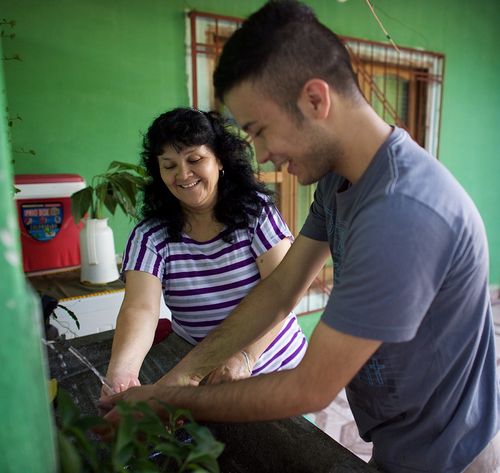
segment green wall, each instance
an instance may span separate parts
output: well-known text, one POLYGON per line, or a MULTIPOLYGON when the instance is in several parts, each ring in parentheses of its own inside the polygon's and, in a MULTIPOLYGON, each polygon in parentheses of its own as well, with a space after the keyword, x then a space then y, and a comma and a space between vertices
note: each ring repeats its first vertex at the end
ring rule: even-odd
MULTIPOLYGON (((0 0, 1 18, 16 20, 15 39, 3 38, 6 57, 19 53, 23 61, 10 60, 5 63, 8 102, 10 117, 20 116, 12 128, 15 169, 18 173, 78 172, 88 180, 115 159, 135 162, 138 158, 141 134, 155 115, 171 107, 188 104, 185 52, 185 9, 192 8, 234 16, 246 16, 265 2, 258 0, 235 1, 231 0, 114 0, 0 0), (36 156, 16 153, 21 150, 35 149, 36 156)), ((500 202, 500 160, 496 157, 495 140, 500 122, 500 95, 497 78, 500 74, 500 57, 497 48, 500 43, 500 3, 496 0, 478 0, 474 2, 458 2, 451 0, 378 0, 375 4, 382 20, 398 44, 444 53, 446 57, 440 152, 439 157, 467 189, 478 206, 486 224, 490 245, 492 283, 500 284, 500 219, 497 207, 500 202)), ((331 0, 309 0, 323 22, 340 34, 381 41, 385 38, 363 0, 352 0, 342 3, 331 0)), ((117 251, 121 251, 132 224, 122 214, 109 221, 115 231, 117 251)))

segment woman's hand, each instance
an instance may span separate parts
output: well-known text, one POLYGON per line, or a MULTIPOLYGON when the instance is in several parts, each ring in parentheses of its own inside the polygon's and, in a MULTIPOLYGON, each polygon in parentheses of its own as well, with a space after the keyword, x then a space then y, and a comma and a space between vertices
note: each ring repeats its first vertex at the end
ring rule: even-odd
POLYGON ((206 378, 207 384, 216 384, 250 377, 254 366, 256 362, 247 352, 241 351, 227 360, 224 364, 210 373, 206 378))
POLYGON ((135 373, 126 372, 108 373, 106 378, 113 390, 112 392, 108 387, 104 385, 102 386, 100 398, 103 399, 108 397, 114 394, 120 393, 127 390, 128 388, 141 385, 140 381, 135 373))

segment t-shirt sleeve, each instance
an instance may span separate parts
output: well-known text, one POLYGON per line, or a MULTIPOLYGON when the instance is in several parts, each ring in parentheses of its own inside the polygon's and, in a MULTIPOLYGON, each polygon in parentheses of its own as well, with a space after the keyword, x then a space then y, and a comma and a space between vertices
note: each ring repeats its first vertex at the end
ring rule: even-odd
POLYGON ((124 279, 124 273, 129 270, 142 271, 153 275, 161 279, 165 268, 165 260, 167 248, 165 230, 164 225, 157 222, 145 221, 137 225, 133 230, 130 235, 125 248, 121 272, 122 279, 124 279))
POLYGON ((293 236, 283 219, 277 208, 272 203, 265 203, 255 225, 251 245, 251 252, 255 258, 263 254, 268 251, 283 239, 288 238, 293 240, 293 236))
POLYGON ((323 194, 321 182, 319 183, 315 191, 313 201, 310 207, 309 213, 303 226, 300 232, 300 234, 315 240, 322 241, 327 241, 328 239, 326 228, 326 218, 323 203, 323 194))
POLYGON ((451 261, 456 237, 449 226, 428 207, 400 196, 389 204, 375 204, 358 216, 346 238, 341 266, 334 269, 341 274, 336 274, 333 290, 322 317, 325 323, 338 331, 360 337, 388 342, 401 342, 411 340, 415 335, 442 283, 451 261))

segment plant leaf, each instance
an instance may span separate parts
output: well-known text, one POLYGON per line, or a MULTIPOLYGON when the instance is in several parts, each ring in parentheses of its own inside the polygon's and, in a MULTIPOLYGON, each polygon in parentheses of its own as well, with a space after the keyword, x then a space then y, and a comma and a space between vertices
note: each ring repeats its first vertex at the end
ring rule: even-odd
POLYGON ((86 214, 88 210, 92 208, 93 188, 89 186, 71 195, 71 207, 74 220, 77 225, 81 219, 86 214))
POLYGON ((104 418, 97 416, 85 416, 80 418, 75 422, 74 426, 84 431, 87 431, 96 427, 104 427, 108 425, 108 422, 104 418))
POLYGON ((125 445, 120 449, 114 449, 112 456, 112 461, 114 469, 113 471, 120 471, 126 467, 130 462, 133 456, 134 452, 134 447, 133 443, 129 443, 125 445))
POLYGON ((134 461, 132 466, 134 467, 132 468, 127 468, 130 470, 134 472, 141 473, 157 473, 164 470, 160 470, 159 467, 154 464, 150 461, 149 460, 139 459, 141 460, 134 461))
POLYGON ((148 181, 144 177, 132 174, 128 172, 123 172, 119 174, 125 179, 133 183, 136 187, 136 192, 143 188, 147 182, 148 181))
POLYGON ((169 458, 174 459, 177 465, 182 465, 183 461, 186 456, 186 452, 189 452, 189 448, 183 448, 183 446, 172 443, 163 442, 155 445, 155 449, 163 454, 169 458))
POLYGON ((127 408, 124 409, 121 405, 119 411, 122 418, 117 430, 116 439, 113 447, 112 460, 114 465, 117 469, 125 467, 130 460, 134 452, 133 438, 136 431, 136 425, 131 413, 127 412, 127 408))
POLYGON ((112 161, 109 166, 108 168, 108 172, 111 171, 115 172, 118 171, 133 171, 140 175, 144 175, 145 171, 144 167, 141 166, 136 164, 119 161, 112 161))
POLYGON ((91 181, 98 184, 94 187, 90 186, 72 195, 72 213, 77 224, 89 209, 92 218, 102 218, 101 212, 104 206, 113 216, 118 205, 126 215, 133 217, 137 217, 137 196, 139 192, 147 183, 149 179, 146 169, 140 165, 118 161, 113 161, 109 164, 108 169, 105 173, 95 175, 91 181))
POLYGON ((102 213, 103 204, 105 204, 105 202, 107 191, 107 183, 105 182, 101 182, 95 186, 94 191, 97 203, 96 207, 99 209, 96 213, 96 218, 104 218, 104 215, 102 213))
POLYGON ((62 389, 59 389, 57 397, 58 412, 60 417, 61 424, 63 429, 68 428, 80 417, 80 413, 78 409, 75 405, 68 393, 62 389))
POLYGON ((57 435, 58 447, 59 459, 60 473, 78 473, 82 471, 82 462, 77 450, 71 441, 60 431, 58 431, 57 435))
POLYGON ((137 182, 138 177, 126 172, 122 172, 118 175, 119 177, 119 181, 124 190, 130 198, 131 202, 135 205, 137 198, 137 194, 139 190, 139 186, 137 182))
POLYGON ((76 442, 74 445, 77 451, 84 453, 84 457, 85 461, 91 465, 96 472, 99 468, 98 463, 97 452, 95 447, 86 435, 86 430, 75 426, 74 426, 63 432, 69 437, 71 435, 76 442))
POLYGON ((184 466, 180 471, 187 471, 209 473, 219 473, 220 471, 219 466, 216 460, 212 456, 206 455, 202 457, 193 462, 191 461, 184 466))
MULTIPOLYGON (((81 473, 86 472, 104 473, 128 471, 140 473, 151 473, 161 471, 181 471, 219 473, 217 458, 223 450, 223 445, 216 441, 208 429, 193 422, 181 428, 174 427, 169 429, 165 427, 164 414, 161 418, 149 403, 143 402, 132 404, 119 401, 116 407, 122 420, 110 444, 95 441, 89 434, 89 430, 100 425, 109 425, 103 418, 92 416, 82 416, 67 393, 60 389, 58 396, 57 408, 59 420, 58 441, 61 445, 61 473, 81 473), (183 441, 186 431, 191 437, 192 441, 183 441)), ((158 401, 162 405, 169 419, 191 418, 190 412, 182 409, 178 409, 158 401)))
MULTIPOLYGON (((69 309, 65 306, 61 304, 59 304, 56 306, 66 311, 69 316, 73 319, 78 329, 80 329, 80 324, 78 319, 74 312, 69 309)), ((50 314, 55 318, 57 318, 55 314, 55 313, 50 314)))
POLYGON ((114 215, 116 210, 117 205, 117 201, 114 196, 113 191, 113 187, 110 182, 106 183, 106 192, 104 198, 104 204, 108 210, 112 215, 114 215))
POLYGON ((136 216, 136 211, 135 207, 136 203, 136 186, 122 176, 117 175, 110 179, 111 184, 113 188, 113 193, 114 193, 118 203, 126 215, 136 216))

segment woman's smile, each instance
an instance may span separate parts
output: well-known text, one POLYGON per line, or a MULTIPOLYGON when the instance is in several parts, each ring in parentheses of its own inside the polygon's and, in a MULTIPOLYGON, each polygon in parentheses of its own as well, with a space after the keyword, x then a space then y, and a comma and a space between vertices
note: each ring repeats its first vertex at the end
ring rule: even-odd
POLYGON ((213 208, 217 200, 217 185, 222 167, 212 150, 205 145, 188 147, 181 150, 177 150, 170 146, 165 147, 163 154, 159 156, 158 164, 160 168, 160 174, 163 181, 172 194, 185 206, 192 209, 213 208))
POLYGON ((201 179, 198 180, 193 182, 192 182, 188 184, 179 184, 177 185, 183 189, 190 189, 194 187, 199 183, 201 182, 201 179))

